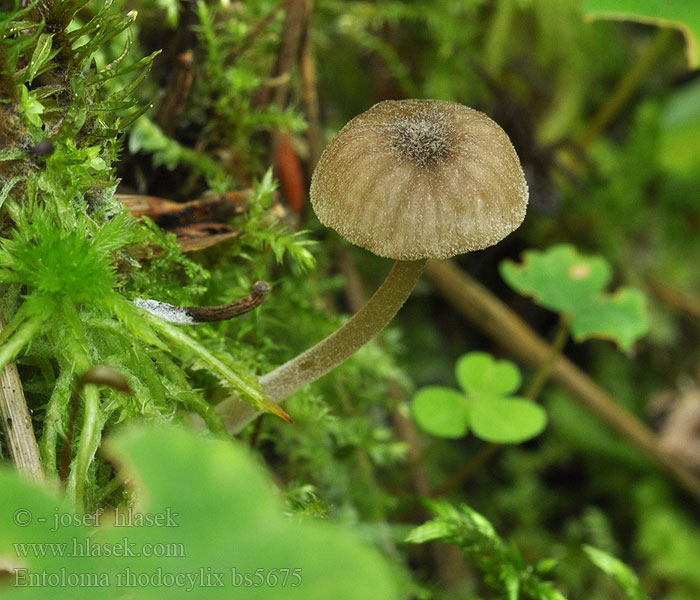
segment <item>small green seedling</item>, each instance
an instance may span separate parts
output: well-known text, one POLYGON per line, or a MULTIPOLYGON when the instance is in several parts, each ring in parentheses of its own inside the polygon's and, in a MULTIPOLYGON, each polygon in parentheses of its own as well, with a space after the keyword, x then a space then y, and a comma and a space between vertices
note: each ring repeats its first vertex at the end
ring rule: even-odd
POLYGON ((405 541, 409 543, 422 544, 437 540, 458 546, 462 552, 482 574, 483 580, 486 586, 497 593, 497 597, 509 600, 568 600, 556 588, 554 583, 544 578, 556 567, 557 561, 553 559, 543 559, 535 563, 529 564, 515 545, 503 540, 487 518, 467 505, 454 506, 444 501, 427 500, 423 502, 436 517, 414 529, 408 535, 405 541))
POLYGON ((439 437, 452 438, 461 438, 471 429, 476 436, 486 441, 498 443, 519 443, 539 435, 546 425, 547 419, 545 411, 538 405, 525 398, 511 395, 521 386, 521 374, 516 365, 506 360, 497 361, 488 353, 474 352, 462 356, 456 364, 456 376, 462 391, 440 386, 429 386, 418 391, 413 400, 413 412, 415 420, 425 431, 439 437))
POLYGON ((583 256, 571 245, 554 245, 544 252, 534 251, 525 252, 522 265, 506 260, 500 266, 501 274, 508 284, 520 293, 532 296, 539 305, 566 316, 573 339, 578 342, 593 338, 607 339, 616 342, 621 349, 629 351, 637 340, 646 334, 649 328, 649 321, 644 293, 636 289, 621 286, 613 295, 603 291, 611 280, 611 268, 604 258, 597 256, 583 256))
MULTIPOLYGON (((529 565, 516 545, 504 541, 487 518, 467 505, 455 506, 447 502, 425 499, 424 504, 434 514, 435 518, 413 529, 404 540, 409 543, 422 544, 437 540, 456 545, 483 575, 485 585, 499 593, 498 597, 510 600, 526 599, 539 600, 567 600, 558 590, 554 583, 548 580, 559 563, 555 558, 543 558, 529 565)), ((616 581, 627 600, 650 600, 641 586, 638 576, 627 565, 607 552, 584 544, 583 550, 591 562, 616 581)))

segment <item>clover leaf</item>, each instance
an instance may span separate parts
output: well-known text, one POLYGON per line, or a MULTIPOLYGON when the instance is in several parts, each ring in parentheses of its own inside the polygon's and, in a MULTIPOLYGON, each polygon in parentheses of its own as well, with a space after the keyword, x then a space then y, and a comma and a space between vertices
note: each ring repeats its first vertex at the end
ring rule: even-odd
POLYGON ((206 438, 173 426, 148 427, 139 426, 124 431, 107 440, 107 451, 132 490, 133 507, 99 515, 73 515, 54 491, 23 480, 8 469, 0 469, 0 488, 4 499, 0 508, 0 576, 2 598, 94 598, 137 598, 146 600, 187 597, 222 599, 241 596, 249 600, 345 598, 396 598, 396 589, 388 568, 379 553, 359 542, 351 533, 327 522, 301 521, 284 516, 272 480, 241 444, 206 438))
POLYGON ((464 394, 450 388, 435 386, 430 386, 421 389, 416 394, 413 401, 413 412, 417 421, 425 431, 439 437, 452 438, 461 438, 469 431, 467 399, 464 394))
POLYGON ((456 362, 456 377, 461 387, 471 396, 487 395, 500 396, 512 393, 520 386, 521 380, 520 372, 516 365, 506 360, 496 361, 489 353, 475 352, 463 356, 456 362))
POLYGON ((545 427, 547 422, 546 413, 542 407, 524 398, 517 397, 509 398, 488 398, 475 401, 470 404, 470 420, 473 432, 478 437, 484 440, 496 443, 520 443, 539 435, 545 427))
POLYGON ((611 278, 611 269, 603 257, 580 255, 573 246, 564 244, 553 246, 544 252, 530 251, 524 253, 523 261, 520 265, 508 260, 500 264, 501 274, 508 284, 520 293, 532 296, 539 305, 567 316, 573 339, 579 342, 592 338, 608 339, 615 342, 624 350, 629 350, 637 340, 647 333, 649 326, 645 296, 638 290, 627 287, 619 288, 616 293, 610 294, 603 292, 611 278))
POLYGON ((524 398, 510 395, 517 390, 521 382, 521 374, 516 365, 506 360, 497 361, 487 353, 475 352, 462 356, 456 363, 456 377, 463 392, 444 387, 431 386, 418 390, 413 400, 413 412, 415 420, 427 432, 438 437, 453 438, 464 437, 470 428, 477 437, 490 442, 503 443, 519 443, 538 435, 546 427, 547 417, 542 407, 524 398))

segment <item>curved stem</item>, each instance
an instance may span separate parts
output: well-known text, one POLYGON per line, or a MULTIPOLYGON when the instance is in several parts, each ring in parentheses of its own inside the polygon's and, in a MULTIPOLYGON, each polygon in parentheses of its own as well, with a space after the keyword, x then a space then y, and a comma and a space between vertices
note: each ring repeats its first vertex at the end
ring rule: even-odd
POLYGON ((570 322, 568 316, 561 315, 559 324, 550 347, 550 353, 546 360, 540 364, 524 396, 533 401, 537 400, 549 378, 556 361, 562 353, 569 339, 570 329, 570 322))
POLYGON ((75 465, 74 493, 76 510, 83 512, 86 510, 85 501, 85 487, 88 476, 88 470, 91 463, 99 446, 101 437, 101 424, 99 400, 99 392, 96 386, 90 385, 85 387, 83 396, 84 400, 84 417, 83 426, 80 437, 75 465))
POLYGON ((74 377, 73 363, 69 363, 62 368, 55 383, 46 409, 40 442, 41 454, 47 476, 52 477, 58 477, 57 454, 58 431, 62 426, 63 419, 70 401, 71 387, 74 377))
MULTIPOLYGON (((260 378, 260 383, 265 394, 274 402, 280 402, 322 376, 343 362, 381 331, 391 320, 407 299, 422 274, 426 260, 417 261, 397 261, 383 283, 362 309, 355 314, 347 323, 332 334, 308 350, 260 378)), ((216 410, 226 412, 225 419, 229 433, 236 434, 259 414, 249 404, 239 401, 223 402, 216 410)))
POLYGON ((279 402, 322 376, 343 362, 374 337, 387 325, 402 306, 415 286, 423 271, 426 260, 417 261, 397 261, 385 280, 366 305, 338 330, 308 350, 262 377, 260 381, 264 392, 274 401, 279 402))

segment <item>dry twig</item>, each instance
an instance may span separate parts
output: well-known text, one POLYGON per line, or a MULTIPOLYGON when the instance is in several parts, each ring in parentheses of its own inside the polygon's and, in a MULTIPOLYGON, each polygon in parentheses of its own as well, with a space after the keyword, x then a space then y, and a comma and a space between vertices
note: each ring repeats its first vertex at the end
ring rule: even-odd
MULTIPOLYGON (((30 414, 25 398, 15 362, 11 360, 5 367, 0 375, 0 417, 7 447, 11 458, 19 472, 31 479, 40 480, 44 479, 44 472, 34 432, 30 414)), ((0 310, 0 332, 5 326, 4 316, 0 310)))

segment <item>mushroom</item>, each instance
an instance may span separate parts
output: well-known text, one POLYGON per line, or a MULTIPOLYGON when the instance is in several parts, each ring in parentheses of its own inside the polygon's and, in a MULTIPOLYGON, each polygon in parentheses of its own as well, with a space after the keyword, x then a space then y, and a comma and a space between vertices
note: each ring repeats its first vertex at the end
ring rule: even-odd
POLYGON ((393 258, 396 262, 386 279, 365 306, 337 331, 308 350, 262 377, 259 382, 272 401, 279 402, 339 365, 384 328, 404 303, 420 277, 428 258, 442 259, 494 245, 516 229, 525 218, 528 196, 528 188, 518 157, 507 135, 498 125, 483 113, 454 102, 431 100, 382 101, 351 120, 327 146, 312 177, 310 192, 311 203, 321 223, 334 229, 349 241, 382 257, 393 258))

